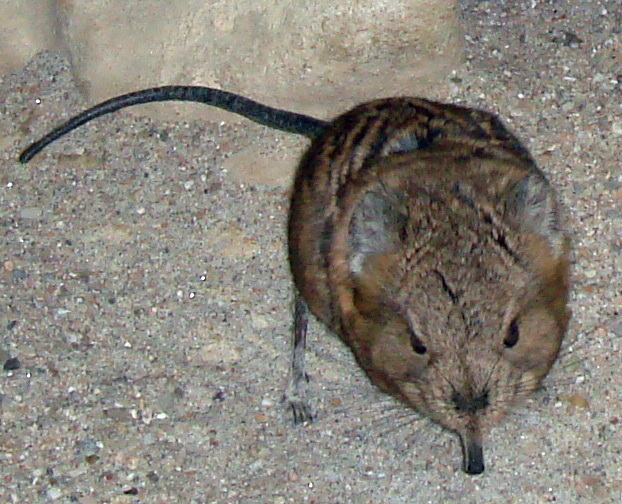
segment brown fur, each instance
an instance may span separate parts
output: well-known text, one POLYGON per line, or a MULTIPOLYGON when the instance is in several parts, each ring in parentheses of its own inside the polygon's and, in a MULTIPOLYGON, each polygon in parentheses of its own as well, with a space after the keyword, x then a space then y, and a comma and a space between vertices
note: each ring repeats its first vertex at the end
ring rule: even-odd
POLYGON ((560 228, 555 194, 526 151, 495 117, 488 113, 415 99, 401 98, 366 103, 336 119, 311 145, 296 174, 289 224, 289 245, 291 266, 296 286, 313 313, 347 343, 374 384, 462 437, 467 472, 482 472, 483 464, 476 453, 483 434, 520 400, 537 388, 557 357, 569 316, 566 306, 568 286, 568 240, 560 228), (503 344, 514 320, 520 337, 511 349, 503 344), (425 346, 425 354, 414 352, 411 333, 425 346))

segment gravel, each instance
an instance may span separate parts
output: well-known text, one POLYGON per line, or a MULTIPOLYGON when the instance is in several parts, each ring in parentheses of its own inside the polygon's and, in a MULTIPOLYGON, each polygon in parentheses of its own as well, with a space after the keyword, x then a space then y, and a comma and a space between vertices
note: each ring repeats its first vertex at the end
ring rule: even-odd
POLYGON ((53 502, 342 503, 465 502, 469 503, 620 502, 622 498, 622 273, 622 125, 622 7, 619 0, 497 1, 463 1, 468 44, 466 64, 428 93, 428 97, 494 110, 523 138, 565 202, 574 251, 572 310, 575 314, 559 361, 540 392, 495 430, 486 444, 487 472, 474 478, 460 472, 460 447, 456 437, 400 408, 371 387, 344 347, 317 324, 312 325, 310 356, 311 390, 318 421, 295 429, 279 400, 287 377, 292 290, 286 263, 285 223, 288 186, 252 171, 252 150, 283 159, 304 142, 247 123, 157 122, 122 112, 91 123, 51 146, 26 166, 15 161, 21 147, 84 107, 66 62, 52 53, 37 55, 24 70, 0 80, 0 188, 2 235, 0 242, 0 346, 3 368, 0 372, 0 502, 53 502), (247 184, 243 173, 229 174, 230 158, 242 152, 253 174, 247 184))

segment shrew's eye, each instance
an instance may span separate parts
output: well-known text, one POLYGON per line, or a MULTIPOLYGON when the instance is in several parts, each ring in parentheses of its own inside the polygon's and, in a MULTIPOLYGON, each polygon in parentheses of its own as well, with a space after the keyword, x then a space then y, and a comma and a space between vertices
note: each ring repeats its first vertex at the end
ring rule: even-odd
POLYGON ((422 343, 418 336, 416 335, 412 329, 409 329, 410 338, 410 342, 413 349, 416 353, 420 355, 424 355, 427 351, 427 350, 426 346, 422 343))
POLYGON ((503 341, 505 348, 511 348, 515 346, 518 342, 520 333, 519 328, 518 321, 517 319, 513 319, 508 328, 507 334, 503 341))

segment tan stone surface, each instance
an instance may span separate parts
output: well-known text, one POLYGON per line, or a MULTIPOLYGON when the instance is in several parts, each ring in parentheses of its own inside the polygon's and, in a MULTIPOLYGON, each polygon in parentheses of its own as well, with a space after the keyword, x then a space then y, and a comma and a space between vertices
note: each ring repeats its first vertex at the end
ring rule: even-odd
POLYGON ((0 76, 19 70, 37 53, 45 49, 52 50, 59 49, 59 39, 55 32, 58 27, 53 8, 54 0, 30 0, 23 2, 16 0, 0 0, 0 76))
MULTIPOLYGON (((457 0, 352 0, 336 3, 325 0, 314 2, 261 0, 233 2, 193 0, 174 2, 162 0, 75 0, 29 2, 35 9, 5 1, 0 19, 0 50, 6 56, 0 69, 4 72, 20 68, 37 52, 43 49, 61 49, 71 62, 78 85, 92 103, 114 95, 144 87, 166 84, 197 84, 213 86, 244 94, 269 103, 309 113, 329 116, 364 99, 386 95, 419 93, 460 61, 463 43, 457 0)), ((222 113, 200 107, 152 106, 158 115, 178 115, 210 118, 225 117, 222 113)))

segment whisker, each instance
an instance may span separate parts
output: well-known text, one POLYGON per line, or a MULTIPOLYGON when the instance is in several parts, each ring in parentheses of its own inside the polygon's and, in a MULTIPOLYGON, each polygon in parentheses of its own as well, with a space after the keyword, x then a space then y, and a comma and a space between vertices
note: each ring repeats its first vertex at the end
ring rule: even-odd
POLYGON ((421 431, 429 428, 434 424, 433 420, 426 416, 424 416, 418 420, 420 421, 415 421, 412 423, 420 423, 422 428, 415 430, 409 430, 408 435, 404 440, 405 443, 410 444, 416 444, 416 437, 420 435, 421 431))
POLYGON ((376 408, 372 409, 358 408, 354 410, 351 408, 346 408, 336 412, 339 417, 343 418, 347 418, 352 421, 358 421, 370 424, 394 414, 399 414, 408 409, 404 408, 406 407, 398 408, 389 407, 391 408, 376 408))
POLYGON ((578 385, 581 383, 577 381, 577 377, 560 377, 556 379, 548 381, 541 387, 545 390, 556 390, 563 386, 567 386, 578 385))
POLYGON ((414 425, 425 422, 428 418, 424 416, 420 416, 412 412, 411 414, 406 416, 406 420, 392 425, 386 429, 377 433, 377 436, 381 437, 385 437, 390 433, 393 435, 399 434, 401 430, 405 427, 414 425))
POLYGON ((560 352, 558 356, 558 360, 563 359, 567 355, 574 352, 583 350, 589 345, 593 343, 593 340, 589 337, 593 334, 603 325, 599 324, 589 329, 577 334, 573 339, 573 341, 565 341, 560 352))
POLYGON ((483 390, 488 390, 488 388, 490 381, 497 366, 501 360, 501 356, 499 355, 494 365, 493 365, 484 385, 483 390))
POLYGON ((573 370, 577 368, 588 360, 587 356, 572 355, 567 358, 566 362, 562 362, 557 365, 555 369, 556 372, 562 371, 573 370))
POLYGON ((358 432, 363 431, 365 437, 373 432, 375 437, 379 438, 384 436, 388 433, 400 429, 403 424, 409 422, 412 417, 416 417, 417 414, 404 406, 402 410, 393 410, 388 412, 377 412, 371 418, 363 413, 363 417, 359 416, 353 417, 348 417, 350 421, 341 425, 340 431, 345 435, 352 437, 359 436, 358 432), (383 426, 387 426, 378 432, 374 433, 377 429, 383 426))

